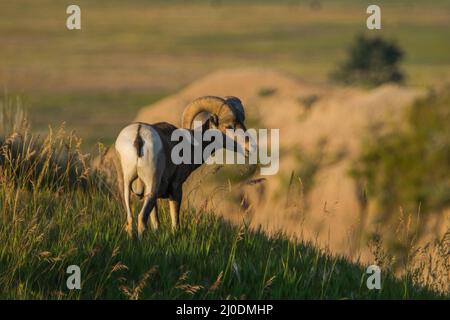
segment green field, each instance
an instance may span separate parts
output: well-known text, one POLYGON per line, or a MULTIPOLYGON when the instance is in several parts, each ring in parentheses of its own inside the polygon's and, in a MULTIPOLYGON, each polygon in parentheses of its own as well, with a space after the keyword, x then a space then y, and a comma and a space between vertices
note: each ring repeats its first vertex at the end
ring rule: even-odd
MULTIPOLYGON (((439 295, 412 285, 408 280, 394 280, 390 274, 384 274, 382 280, 382 290, 367 290, 365 268, 320 252, 311 245, 290 242, 284 236, 276 236, 270 239, 261 232, 252 232, 242 228, 233 227, 216 217, 206 213, 183 213, 183 228, 174 235, 166 218, 158 233, 151 232, 141 241, 128 239, 123 227, 124 218, 122 208, 115 199, 96 190, 94 196, 81 192, 75 192, 52 201, 49 191, 41 190, 31 205, 14 212, 17 221, 11 225, 2 224, 0 258, 2 270, 0 277, 0 299, 58 299, 62 298, 105 299, 149 298, 222 299, 281 299, 396 299, 439 298, 439 295), (82 272, 82 290, 68 290, 66 286, 66 268, 71 264, 79 265, 82 272)), ((10 221, 2 209, 2 221, 10 221)), ((163 216, 167 217, 169 211, 164 207, 163 216)))
MULTIPOLYGON (((64 121, 69 129, 75 129, 89 147, 99 140, 110 144, 121 126, 133 119, 139 108, 175 91, 207 73, 221 68, 266 67, 279 69, 313 82, 326 82, 336 63, 344 58, 347 46, 358 32, 368 32, 365 27, 367 3, 357 1, 216 1, 127 1, 78 1, 82 11, 82 31, 68 31, 65 27, 67 2, 50 0, 36 1, 2 1, 0 5, 0 34, 2 46, 0 53, 0 85, 12 94, 19 94, 25 99, 34 127, 42 132, 47 129, 48 124, 57 125, 64 121)), ((404 66, 409 84, 424 86, 449 82, 450 76, 450 1, 379 1, 382 11, 382 30, 369 32, 397 41, 406 53, 404 66)))

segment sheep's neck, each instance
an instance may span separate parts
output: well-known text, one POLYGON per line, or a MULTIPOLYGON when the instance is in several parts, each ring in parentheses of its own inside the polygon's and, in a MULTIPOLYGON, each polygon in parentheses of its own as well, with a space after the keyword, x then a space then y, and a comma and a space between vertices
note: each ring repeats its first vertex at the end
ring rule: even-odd
MULTIPOLYGON (((192 159, 191 164, 187 165, 189 166, 189 173, 193 172, 195 170, 201 166, 204 162, 205 158, 203 156, 203 152, 207 146, 212 142, 208 141, 204 141, 202 138, 202 143, 201 150, 202 152, 201 163, 195 163, 194 158, 194 152, 192 154, 192 159)), ((210 129, 210 124, 208 119, 202 126, 202 134, 203 134, 208 130, 210 129)), ((192 150, 194 151, 194 143, 192 143, 192 150)), ((194 130, 191 130, 192 134, 194 134, 194 130)), ((207 156, 211 156, 211 154, 207 156)))

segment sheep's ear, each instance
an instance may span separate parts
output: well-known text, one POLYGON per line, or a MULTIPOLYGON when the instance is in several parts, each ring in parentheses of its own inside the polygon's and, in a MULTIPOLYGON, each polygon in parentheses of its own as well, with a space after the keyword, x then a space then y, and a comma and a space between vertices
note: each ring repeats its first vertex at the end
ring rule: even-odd
POLYGON ((219 123, 218 118, 218 116, 213 114, 212 116, 211 114, 209 121, 210 119, 210 123, 214 125, 216 127, 217 127, 219 123))

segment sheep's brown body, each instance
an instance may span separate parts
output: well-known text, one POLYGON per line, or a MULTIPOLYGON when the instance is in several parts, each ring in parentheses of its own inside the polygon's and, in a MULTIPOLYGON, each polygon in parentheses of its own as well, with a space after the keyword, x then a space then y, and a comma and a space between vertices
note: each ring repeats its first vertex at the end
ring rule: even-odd
MULTIPOLYGON (((127 213, 127 232, 132 235, 132 214, 130 206, 130 191, 144 198, 144 204, 139 214, 138 221, 138 233, 141 237, 146 228, 147 222, 150 215, 153 228, 157 229, 159 225, 157 202, 157 198, 168 198, 173 229, 177 229, 179 225, 179 215, 182 196, 182 185, 193 171, 199 167, 202 163, 195 163, 193 158, 189 163, 184 163, 176 165, 172 162, 171 156, 172 150, 178 142, 171 140, 172 133, 178 128, 168 123, 163 122, 154 124, 138 123, 133 123, 123 129, 116 140, 115 147, 120 160, 123 183, 123 192, 125 205, 127 213)), ((196 100, 187 107, 183 115, 183 125, 188 127, 192 136, 195 130, 190 129, 194 117, 204 111, 211 113, 211 117, 201 126, 202 133, 210 129, 216 129, 222 132, 225 140, 225 130, 231 128, 237 128, 245 130, 243 107, 237 98, 231 97, 226 100, 218 97, 204 97, 196 100)), ((207 144, 202 141, 202 154, 207 144)), ((244 148, 248 151, 248 143, 244 148)), ((191 152, 192 158, 195 152, 191 152)))

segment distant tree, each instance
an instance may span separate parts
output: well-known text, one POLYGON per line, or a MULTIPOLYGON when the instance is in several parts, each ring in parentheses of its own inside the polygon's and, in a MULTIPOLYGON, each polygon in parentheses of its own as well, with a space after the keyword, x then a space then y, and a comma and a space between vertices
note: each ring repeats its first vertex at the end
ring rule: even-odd
POLYGON ((404 75, 398 66, 404 55, 403 52, 396 43, 382 39, 381 37, 370 37, 363 35, 358 35, 348 50, 347 60, 340 64, 335 72, 331 76, 335 81, 350 85, 356 84, 370 86, 377 86, 387 82, 402 82, 404 79, 404 75))

